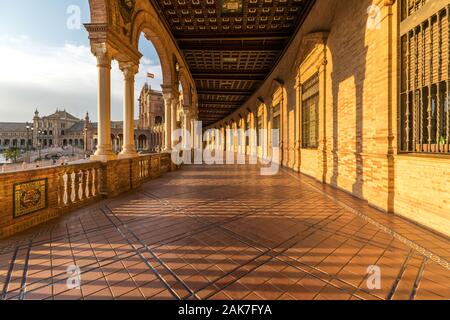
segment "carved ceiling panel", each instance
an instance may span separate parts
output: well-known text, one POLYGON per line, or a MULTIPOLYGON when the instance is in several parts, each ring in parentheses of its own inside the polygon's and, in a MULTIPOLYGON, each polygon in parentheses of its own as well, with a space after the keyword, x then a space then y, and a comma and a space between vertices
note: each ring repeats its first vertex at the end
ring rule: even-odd
POLYGON ((275 66, 285 48, 299 26, 304 20, 315 1, 311 0, 150 0, 161 14, 183 53, 196 82, 199 98, 199 113, 206 126, 221 119, 234 111, 248 99, 275 66), (215 111, 211 113, 212 103, 215 111))

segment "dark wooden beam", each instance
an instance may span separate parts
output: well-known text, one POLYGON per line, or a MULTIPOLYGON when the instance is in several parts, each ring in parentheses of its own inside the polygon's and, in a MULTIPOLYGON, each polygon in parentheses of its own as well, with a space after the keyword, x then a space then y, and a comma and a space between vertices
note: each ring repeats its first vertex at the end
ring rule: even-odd
POLYGON ((251 96, 252 94, 252 92, 246 91, 238 91, 228 90, 230 91, 222 90, 201 90, 197 92, 200 95, 212 95, 231 96, 251 96))
POLYGON ((235 40, 244 41, 253 41, 276 40, 289 40, 291 36, 283 34, 269 34, 265 33, 253 34, 247 33, 241 34, 243 33, 237 34, 228 34, 225 36, 218 34, 214 36, 210 33, 204 34, 200 34, 196 33, 191 35, 185 34, 176 34, 175 37, 178 42, 187 41, 225 41, 230 40, 237 41, 235 40))
POLYGON ((203 107, 199 106, 198 110, 201 111, 209 112, 213 113, 217 112, 224 113, 228 113, 233 111, 237 109, 238 108, 213 108, 203 107))
POLYGON ((207 105, 220 106, 241 106, 242 104, 242 102, 238 102, 222 101, 211 101, 199 100, 199 104, 207 105))
POLYGON ((225 112, 199 112, 200 117, 201 116, 203 115, 212 116, 222 116, 227 115, 231 112, 227 111, 225 112))
POLYGON ((200 116, 199 114, 199 118, 201 118, 203 120, 214 120, 223 118, 224 116, 208 115, 202 115, 200 116))
POLYGON ((234 111, 238 109, 238 107, 228 108, 212 108, 203 106, 199 106, 198 110, 200 111, 203 110, 214 112, 218 111, 219 112, 225 112, 229 113, 234 111))
POLYGON ((268 45, 253 45, 245 44, 241 45, 231 44, 203 44, 199 43, 182 42, 180 45, 180 49, 184 51, 218 51, 225 52, 223 51, 240 52, 246 52, 250 51, 272 53, 280 53, 284 48, 284 44, 268 45))
POLYGON ((240 74, 228 73, 210 73, 206 71, 201 73, 197 72, 192 74, 195 80, 228 80, 245 81, 249 80, 256 81, 260 81, 265 79, 266 75, 266 73, 244 73, 240 74))

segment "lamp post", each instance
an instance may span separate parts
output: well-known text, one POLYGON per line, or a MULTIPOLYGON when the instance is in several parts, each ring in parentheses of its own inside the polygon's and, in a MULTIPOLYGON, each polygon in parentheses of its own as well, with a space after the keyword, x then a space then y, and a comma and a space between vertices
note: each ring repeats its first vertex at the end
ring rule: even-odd
POLYGON ((29 146, 29 139, 30 141, 29 137, 30 129, 31 128, 28 122, 26 124, 27 135, 26 148, 28 163, 30 163, 30 159, 29 146))
POLYGON ((37 134, 38 142, 38 158, 40 162, 41 160, 41 141, 40 139, 42 132, 41 130, 38 130, 37 134))
POLYGON ((87 136, 88 128, 85 127, 84 130, 84 143, 83 148, 84 146, 85 157, 87 154, 87 140, 88 142, 87 136))

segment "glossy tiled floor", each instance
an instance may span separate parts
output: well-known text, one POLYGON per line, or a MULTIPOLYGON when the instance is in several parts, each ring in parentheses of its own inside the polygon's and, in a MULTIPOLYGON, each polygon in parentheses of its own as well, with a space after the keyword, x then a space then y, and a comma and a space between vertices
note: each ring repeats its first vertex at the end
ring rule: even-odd
POLYGON ((160 179, 149 182, 139 190, 116 199, 103 201, 23 234, 0 242, 0 299, 329 299, 450 299, 449 241, 397 217, 382 214, 347 194, 322 185, 306 177, 285 171, 274 177, 260 177, 258 168, 250 166, 193 166, 171 173, 160 179), (368 269, 371 265, 379 266, 381 273, 381 289, 368 289, 368 269), (69 266, 77 266, 81 272, 81 289, 68 289, 69 266))

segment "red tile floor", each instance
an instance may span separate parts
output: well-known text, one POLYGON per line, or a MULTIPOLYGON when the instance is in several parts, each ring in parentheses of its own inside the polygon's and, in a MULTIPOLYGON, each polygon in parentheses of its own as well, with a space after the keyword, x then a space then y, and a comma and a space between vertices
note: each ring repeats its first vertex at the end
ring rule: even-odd
POLYGON ((190 166, 148 183, 138 190, 115 199, 102 201, 15 237, 0 241, 0 299, 297 299, 450 299, 450 241, 398 217, 381 213, 343 192, 322 185, 307 177, 283 170, 276 176, 261 176, 257 166, 190 166), (71 289, 67 286, 69 266, 77 266, 81 272, 79 288, 71 289), (367 269, 373 265, 380 268, 380 289, 369 289, 368 281, 372 276, 367 269))

